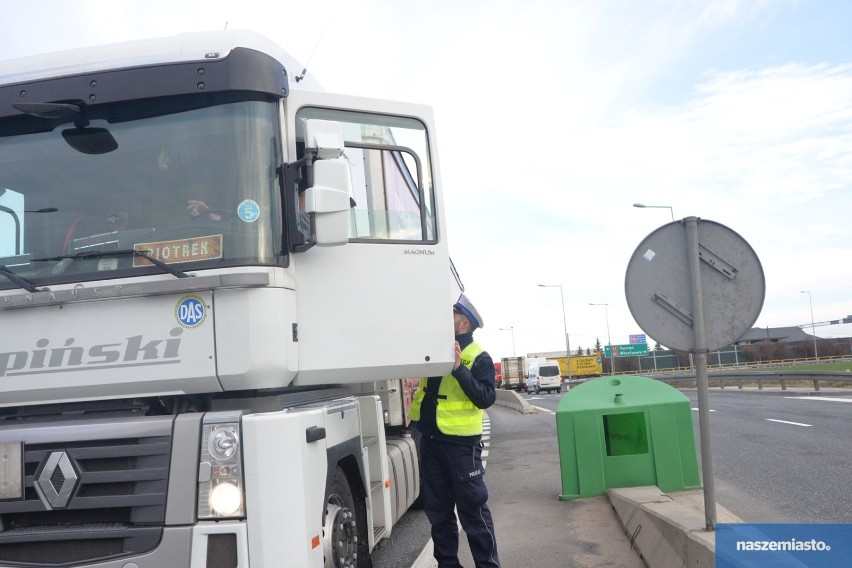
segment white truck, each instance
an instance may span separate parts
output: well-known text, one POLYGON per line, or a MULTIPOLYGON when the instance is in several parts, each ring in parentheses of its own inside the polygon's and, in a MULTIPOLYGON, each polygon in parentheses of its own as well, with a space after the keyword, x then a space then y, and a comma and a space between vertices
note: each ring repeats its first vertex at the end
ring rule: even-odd
POLYGON ((412 386, 399 378, 444 375, 454 359, 451 303, 460 286, 451 276, 432 113, 428 107, 330 94, 311 84, 299 65, 268 40, 248 32, 216 32, 70 51, 0 63, 0 566, 61 566, 113 568, 369 567, 370 553, 419 494, 418 460, 403 412, 412 386))
POLYGON ((502 385, 504 389, 522 390, 524 385, 525 371, 524 357, 501 358, 502 374, 502 385))

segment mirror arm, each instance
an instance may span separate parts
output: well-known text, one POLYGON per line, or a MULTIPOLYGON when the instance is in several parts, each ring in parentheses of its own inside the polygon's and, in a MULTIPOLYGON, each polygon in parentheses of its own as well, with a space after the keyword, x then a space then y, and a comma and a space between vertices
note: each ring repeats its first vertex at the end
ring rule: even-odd
POLYGON ((292 252, 304 252, 316 244, 299 229, 299 217, 301 213, 298 202, 298 186, 302 179, 301 167, 310 167, 312 160, 305 158, 297 161, 279 166, 278 170, 279 176, 279 185, 281 189, 281 197, 282 217, 284 225, 281 237, 282 243, 282 250, 288 250, 292 252))

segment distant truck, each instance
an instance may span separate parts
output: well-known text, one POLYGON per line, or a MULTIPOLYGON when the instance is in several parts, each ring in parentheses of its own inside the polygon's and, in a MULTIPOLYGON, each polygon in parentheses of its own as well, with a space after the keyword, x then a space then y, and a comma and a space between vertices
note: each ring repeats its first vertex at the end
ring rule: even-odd
POLYGON ((502 384, 503 388, 508 389, 521 390, 524 385, 524 372, 525 370, 523 357, 501 358, 502 376, 502 384))
POLYGON ((573 379, 602 376, 602 364, 598 361, 602 359, 602 354, 583 356, 572 355, 570 358, 571 373, 568 372, 568 359, 565 355, 565 351, 555 351, 551 352, 529 353, 527 356, 529 360, 544 359, 557 361, 560 367, 560 374, 564 380, 573 379))
POLYGON ((496 388, 500 388, 502 385, 502 362, 494 362, 495 376, 495 384, 496 388))
MULTIPOLYGON (((570 356, 570 378, 573 379, 593 377, 597 377, 602 375, 602 365, 600 356, 594 355, 590 356, 570 356)), ((553 360, 559 364, 561 377, 567 380, 569 376, 568 367, 568 363, 569 359, 565 357, 547 358, 553 360)))

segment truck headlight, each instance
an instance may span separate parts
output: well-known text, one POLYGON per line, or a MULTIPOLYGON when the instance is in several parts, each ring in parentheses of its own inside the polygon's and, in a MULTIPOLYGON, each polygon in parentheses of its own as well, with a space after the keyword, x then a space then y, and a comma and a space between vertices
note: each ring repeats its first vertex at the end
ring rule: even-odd
POLYGON ((241 517, 245 516, 244 502, 240 420, 241 412, 216 412, 206 414, 203 421, 199 460, 198 499, 198 519, 215 519, 241 517))
POLYGON ((208 438, 208 450, 212 458, 220 462, 224 462, 230 460, 239 449, 239 440, 238 425, 227 424, 220 426, 215 426, 210 430, 208 438))
POLYGON ((233 516, 242 510, 242 490, 237 486, 229 481, 225 481, 211 487, 209 499, 211 511, 222 516, 233 516))

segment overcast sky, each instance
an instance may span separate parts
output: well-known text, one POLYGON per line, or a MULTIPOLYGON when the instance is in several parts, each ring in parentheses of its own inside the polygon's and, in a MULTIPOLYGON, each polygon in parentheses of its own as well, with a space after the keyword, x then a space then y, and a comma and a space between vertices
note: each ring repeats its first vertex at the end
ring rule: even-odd
MULTIPOLYGON (((563 314, 559 288, 538 288, 538 283, 562 285, 571 350, 600 343, 627 344, 629 335, 643 332, 627 306, 623 281, 632 252, 648 234, 673 219, 695 216, 725 225, 743 237, 758 254, 766 279, 765 303, 755 326, 792 326, 811 322, 810 298, 815 322, 852 315, 852 16, 852 3, 846 1, 770 0, 669 1, 637 0, 443 0, 231 1, 145 0, 52 2, 0 0, 0 58, 6 59, 82 46, 205 30, 252 29, 271 38, 308 66, 308 70, 328 91, 430 104, 435 110, 451 253, 469 294, 486 321, 478 340, 496 357, 517 354, 564 349, 563 314), (637 202, 664 208, 633 208, 637 202)), ((850 336, 852 325, 816 327, 821 337, 850 336)))

